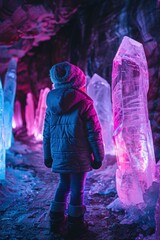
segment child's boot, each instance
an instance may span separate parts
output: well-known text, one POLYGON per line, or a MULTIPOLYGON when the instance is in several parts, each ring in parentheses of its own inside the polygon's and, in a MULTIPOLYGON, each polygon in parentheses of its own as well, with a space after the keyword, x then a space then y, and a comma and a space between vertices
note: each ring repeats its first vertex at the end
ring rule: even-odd
POLYGON ((66 203, 56 202, 52 202, 49 217, 50 215, 50 228, 51 232, 59 234, 63 234, 66 230, 65 231, 66 221, 66 217, 64 213, 66 208, 66 203))
POLYGON ((82 205, 78 206, 69 205, 68 212, 68 234, 71 235, 78 235, 78 234, 86 232, 88 229, 88 224, 84 219, 84 214, 86 210, 86 207, 82 205))

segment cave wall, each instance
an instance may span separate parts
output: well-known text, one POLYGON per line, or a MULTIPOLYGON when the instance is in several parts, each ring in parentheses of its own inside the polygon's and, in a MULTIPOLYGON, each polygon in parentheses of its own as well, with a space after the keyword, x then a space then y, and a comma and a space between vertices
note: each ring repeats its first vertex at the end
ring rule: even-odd
POLYGON ((53 64, 66 60, 81 67, 87 75, 91 77, 95 72, 107 80, 111 85, 112 62, 123 37, 126 35, 142 43, 146 54, 149 71, 149 82, 150 86, 148 94, 148 102, 149 116, 153 133, 153 138, 157 162, 160 158, 160 153, 159 149, 160 141, 160 91, 159 80, 160 38, 160 6, 157 0, 124 0, 120 1, 112 0, 100 0, 66 1, 62 0, 52 1, 49 0, 45 1, 6 1, 0 0, 0 7, 0 74, 3 80, 9 59, 14 55, 19 56, 18 68, 17 91, 16 98, 21 100, 24 108, 26 93, 30 91, 34 94, 35 105, 36 107, 40 90, 47 86, 51 87, 51 83, 49 77, 49 70, 53 64))

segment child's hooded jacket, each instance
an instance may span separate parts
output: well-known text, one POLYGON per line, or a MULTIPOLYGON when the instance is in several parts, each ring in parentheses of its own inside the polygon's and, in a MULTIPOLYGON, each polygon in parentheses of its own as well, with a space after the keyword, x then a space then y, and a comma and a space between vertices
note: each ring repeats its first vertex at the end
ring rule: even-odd
POLYGON ((44 127, 43 136, 43 140, 44 160, 52 163, 52 168, 53 172, 63 173, 78 172, 86 172, 92 169, 91 165, 91 161, 95 160, 100 163, 104 157, 104 149, 103 144, 100 124, 97 115, 93 106, 93 102, 91 98, 86 94, 80 90, 70 87, 72 88, 58 88, 49 92, 46 100, 47 106, 44 127))
POLYGON ((100 164, 104 156, 104 151, 100 124, 91 99, 88 95, 78 89, 84 87, 86 83, 86 77, 82 70, 78 67, 66 61, 53 65, 50 71, 50 76, 51 80, 54 84, 55 90, 51 90, 48 95, 46 100, 47 106, 43 135, 43 144, 45 165, 52 168, 54 172, 64 173, 79 172, 86 172, 92 170, 91 161, 96 160, 92 163, 98 162, 100 164))

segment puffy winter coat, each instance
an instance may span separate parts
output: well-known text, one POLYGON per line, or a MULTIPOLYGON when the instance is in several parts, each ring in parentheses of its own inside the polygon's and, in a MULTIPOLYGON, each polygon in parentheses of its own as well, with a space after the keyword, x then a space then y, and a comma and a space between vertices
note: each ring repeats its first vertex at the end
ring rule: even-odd
POLYGON ((44 160, 52 162, 52 171, 61 173, 80 172, 86 172, 92 170, 91 161, 95 160, 98 162, 103 160, 104 156, 104 149, 103 144, 100 124, 97 115, 93 106, 93 102, 91 98, 86 94, 80 90, 71 88, 69 89, 62 89, 58 89, 52 90, 48 93, 46 102, 47 106, 44 126, 43 135, 43 140, 44 160))

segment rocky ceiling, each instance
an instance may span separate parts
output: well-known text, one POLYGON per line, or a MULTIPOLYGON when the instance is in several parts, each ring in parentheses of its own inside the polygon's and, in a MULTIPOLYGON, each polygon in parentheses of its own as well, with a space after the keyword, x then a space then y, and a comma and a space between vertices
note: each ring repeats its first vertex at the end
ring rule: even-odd
POLYGON ((27 55, 35 55, 31 51, 41 43, 51 39, 51 37, 55 36, 59 30, 67 24, 71 18, 76 12, 79 5, 78 1, 66 1, 57 1, 18 1, 20 0, 11 1, 1 0, 0 3, 0 50, 1 54, 0 58, 3 59, 0 63, 1 74, 6 68, 8 61, 13 55, 18 57, 20 59, 27 55))
POLYGON ((160 143, 160 83, 159 79, 160 67, 160 0, 120 0, 57 0, 53 1, 49 0, 0 0, 0 74, 3 82, 8 63, 12 56, 18 56, 17 81, 17 89, 16 98, 20 100, 23 108, 25 104, 26 92, 33 92, 36 107, 40 89, 50 85, 49 70, 52 65, 63 60, 67 60, 81 67, 90 78, 95 72, 111 83, 112 62, 122 38, 126 35, 142 43, 144 47, 148 63, 150 83, 150 87, 148 95, 148 102, 149 114, 151 122, 156 153, 156 158, 160 158, 160 153, 159 149, 160 143))

